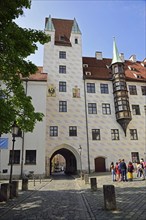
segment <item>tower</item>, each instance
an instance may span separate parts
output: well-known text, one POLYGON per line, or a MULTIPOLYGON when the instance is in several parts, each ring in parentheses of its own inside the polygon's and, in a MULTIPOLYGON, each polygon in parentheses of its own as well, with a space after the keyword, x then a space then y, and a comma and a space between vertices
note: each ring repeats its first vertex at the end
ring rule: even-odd
POLYGON ((111 65, 112 78, 113 88, 114 101, 116 118, 117 122, 121 125, 126 137, 126 130, 129 123, 132 120, 130 108, 127 87, 125 76, 124 68, 124 64, 120 58, 116 44, 115 40, 114 38, 113 47, 113 57, 111 65))
POLYGON ((66 162, 66 172, 75 172, 80 169, 80 155, 78 149, 80 144, 84 150, 82 154, 85 161, 87 160, 86 149, 87 144, 85 139, 86 129, 85 114, 84 91, 84 86, 82 68, 82 35, 77 22, 75 18, 72 20, 53 18, 52 19, 50 15, 46 20, 45 27, 45 33, 50 35, 51 39, 49 42, 44 45, 44 58, 43 71, 48 72, 47 90, 47 94, 46 127, 46 165, 47 175, 49 175, 49 168, 51 171, 51 163, 52 159, 55 155, 59 154, 63 156, 66 162))

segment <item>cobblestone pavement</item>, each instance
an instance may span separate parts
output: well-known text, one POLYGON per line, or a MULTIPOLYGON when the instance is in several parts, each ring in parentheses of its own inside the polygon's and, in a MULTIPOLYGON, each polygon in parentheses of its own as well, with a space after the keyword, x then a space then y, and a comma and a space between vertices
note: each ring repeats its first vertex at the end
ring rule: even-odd
POLYGON ((19 193, 19 197, 8 201, 7 203, 0 203, 0 219, 3 220, 42 220, 46 219, 51 220, 75 220, 73 219, 82 220, 105 220, 118 219, 122 220, 126 219, 137 220, 146 220, 146 181, 142 181, 141 179, 134 178, 134 182, 112 182, 110 173, 105 173, 103 174, 93 175, 89 177, 97 178, 97 191, 92 191, 90 185, 91 184, 85 184, 85 181, 80 178, 76 177, 73 179, 72 177, 58 176, 51 181, 51 179, 43 180, 42 182, 36 181, 34 186, 33 180, 29 182, 29 190, 24 192, 20 190, 19 193), (117 209, 113 211, 109 211, 105 210, 104 206, 103 189, 103 185, 114 185, 115 187, 117 209))
POLYGON ((78 183, 79 183, 90 209, 94 217, 93 219, 102 220, 120 219, 121 220, 127 219, 134 220, 146 220, 146 180, 144 180, 136 178, 136 174, 134 174, 135 178, 132 182, 113 182, 111 179, 111 175, 100 174, 95 176, 93 175, 92 177, 97 179, 97 191, 91 191, 89 185, 85 185, 83 180, 78 179, 78 183), (114 185, 115 187, 116 201, 117 209, 114 211, 106 211, 104 207, 103 186, 104 185, 114 185))

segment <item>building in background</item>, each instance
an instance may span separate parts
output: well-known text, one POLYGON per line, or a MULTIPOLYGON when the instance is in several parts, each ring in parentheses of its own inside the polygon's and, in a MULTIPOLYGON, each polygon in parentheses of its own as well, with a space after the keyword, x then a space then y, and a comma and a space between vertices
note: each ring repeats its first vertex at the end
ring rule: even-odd
MULTIPOLYGON (((23 173, 28 174, 32 170, 36 176, 45 176, 45 150, 46 142, 45 138, 46 132, 46 97, 47 89, 46 91, 47 85, 47 74, 42 72, 43 68, 38 66, 38 71, 34 74, 29 77, 29 79, 23 79, 25 91, 26 91, 27 95, 32 97, 32 102, 35 108, 35 112, 41 112, 45 115, 42 122, 37 122, 33 132, 23 133, 22 131, 18 132, 18 136, 16 138, 14 152, 13 177, 21 177, 23 173)), ((3 143, 3 146, 0 141, 0 178, 9 178, 10 170, 11 153, 12 147, 12 134, 3 134, 0 139, 7 139, 7 145, 3 143)))
MULTIPOLYGON (((15 150, 17 157, 17 164, 14 165, 14 174, 19 176, 22 171, 34 171, 35 176, 49 176, 54 170, 54 164, 64 164, 66 173, 75 173, 79 171, 94 172, 104 172, 109 170, 110 163, 124 158, 127 163, 130 161, 135 162, 146 156, 146 132, 145 127, 146 105, 146 59, 137 62, 135 54, 125 61, 124 54, 119 54, 117 48, 115 40, 113 46, 113 59, 103 58, 102 52, 96 52, 94 57, 82 57, 82 35, 76 19, 72 20, 56 19, 49 16, 45 21, 45 32, 51 36, 51 41, 44 45, 44 61, 43 66, 36 74, 31 76, 28 81, 24 81, 24 86, 27 87, 27 94, 31 96, 36 111, 43 112, 45 116, 43 122, 38 122, 33 132, 24 134, 24 138, 18 137, 15 144, 15 150)), ((9 158, 11 147, 11 136, 3 135, 2 138, 8 138, 8 149, 1 149, 1 175, 5 176, 9 174, 9 158)))

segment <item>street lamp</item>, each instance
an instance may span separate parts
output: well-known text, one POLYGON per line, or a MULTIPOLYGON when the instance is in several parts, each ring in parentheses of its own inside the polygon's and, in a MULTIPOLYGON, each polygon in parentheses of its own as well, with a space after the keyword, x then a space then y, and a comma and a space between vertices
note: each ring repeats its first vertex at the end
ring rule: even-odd
POLYGON ((18 133, 19 128, 16 123, 15 121, 14 124, 12 126, 12 131, 11 129, 12 133, 12 149, 11 153, 12 151, 11 155, 10 159, 11 157, 11 161, 10 161, 11 163, 10 166, 11 164, 10 169, 10 175, 9 182, 11 185, 12 181, 12 175, 13 171, 14 157, 14 148, 15 138, 18 133))
POLYGON ((79 148, 78 148, 80 156, 80 175, 82 178, 82 161, 81 157, 82 149, 81 145, 79 145, 79 148))

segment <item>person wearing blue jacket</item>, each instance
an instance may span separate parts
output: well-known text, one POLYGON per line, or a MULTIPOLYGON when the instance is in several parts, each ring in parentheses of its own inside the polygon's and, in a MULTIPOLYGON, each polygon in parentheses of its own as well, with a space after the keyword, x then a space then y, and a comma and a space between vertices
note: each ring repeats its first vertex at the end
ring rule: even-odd
POLYGON ((123 158, 120 164, 121 176, 121 181, 125 182, 126 181, 127 182, 128 181, 127 178, 127 167, 125 162, 123 158))

